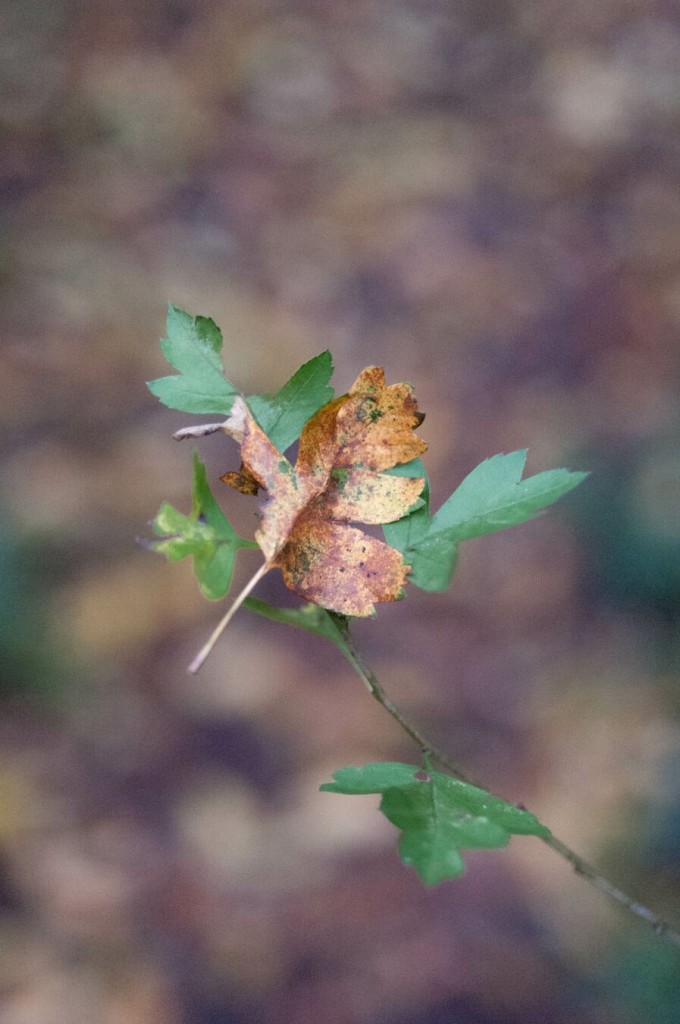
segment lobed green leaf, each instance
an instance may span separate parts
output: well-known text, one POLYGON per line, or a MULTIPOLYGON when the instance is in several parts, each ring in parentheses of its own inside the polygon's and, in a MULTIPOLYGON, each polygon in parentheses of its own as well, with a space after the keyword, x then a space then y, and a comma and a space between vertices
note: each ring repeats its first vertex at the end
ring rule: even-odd
POLYGON ((259 599, 248 597, 243 603, 245 608, 265 618, 295 627, 330 640, 346 654, 346 645, 331 613, 322 607, 311 603, 307 603, 298 608, 287 608, 277 607, 259 599))
POLYGON ((449 530, 431 533, 429 531, 408 546, 404 554, 406 562, 411 565, 411 572, 408 578, 411 583, 426 591, 444 591, 450 584, 458 557, 458 546, 455 531, 449 530))
POLYGON ((326 350, 305 363, 275 395, 253 396, 246 401, 256 420, 278 450, 283 453, 299 436, 308 419, 333 398, 334 392, 328 384, 333 372, 332 356, 326 350))
POLYGON ((408 580, 426 591, 440 591, 448 588, 457 558, 458 544, 463 541, 525 522, 534 518, 544 509, 581 482, 589 474, 561 469, 546 471, 522 480, 527 452, 522 450, 507 455, 501 454, 485 460, 469 474, 431 519, 420 510, 385 528, 386 540, 401 551, 412 570, 408 580))
POLYGON ((430 534, 450 530, 456 530, 456 540, 461 541, 522 523, 536 517, 540 512, 585 479, 586 473, 558 469, 542 472, 526 479, 521 479, 526 460, 526 449, 505 455, 499 454, 484 461, 469 474, 433 517, 430 529, 430 534))
POLYGON ((512 833, 548 837, 551 833, 533 815, 479 788, 434 770, 424 771, 413 766, 399 763, 376 763, 358 767, 347 767, 334 772, 334 782, 322 784, 321 791, 353 794, 382 793, 380 810, 401 832, 399 851, 404 864, 414 867, 423 882, 428 886, 459 875, 465 870, 460 850, 472 848, 498 848, 507 845, 512 833))
MULTIPOLYGON (((148 382, 148 387, 165 405, 184 412, 201 414, 214 413, 229 414, 237 391, 233 384, 224 377, 222 358, 223 337, 220 330, 210 318, 192 315, 177 307, 169 304, 166 327, 167 337, 160 342, 165 358, 179 373, 148 382)), ((305 423, 316 411, 333 398, 334 391, 328 384, 333 371, 332 355, 326 350, 305 363, 275 395, 252 395, 247 401, 252 413, 275 446, 283 452, 298 438, 305 423)))
POLYGON ((231 585, 236 555, 239 549, 258 547, 254 543, 240 537, 233 529, 215 499, 208 484, 205 466, 194 452, 193 507, 190 515, 186 516, 167 502, 162 505, 153 523, 154 532, 164 538, 154 543, 153 548, 160 553, 165 554, 169 561, 176 561, 190 555, 194 558, 194 571, 203 594, 211 600, 219 600, 227 594, 231 585))
POLYGON ((194 316, 171 304, 168 308, 166 327, 167 337, 161 341, 162 350, 170 365, 180 372, 176 375, 168 376, 151 381, 147 385, 153 394, 165 405, 189 413, 222 413, 226 415, 230 412, 236 389, 224 376, 221 353, 223 341, 221 332, 212 319, 199 316, 194 316))
MULTIPOLYGON (((425 467, 420 459, 416 458, 407 463, 396 466, 387 471, 388 475, 415 477, 424 477, 426 482, 417 504, 407 515, 396 521, 383 525, 383 533, 388 544, 403 553, 423 538, 427 532, 430 520, 429 511, 429 481, 425 467)), ((408 581, 412 581, 411 575, 408 581)))

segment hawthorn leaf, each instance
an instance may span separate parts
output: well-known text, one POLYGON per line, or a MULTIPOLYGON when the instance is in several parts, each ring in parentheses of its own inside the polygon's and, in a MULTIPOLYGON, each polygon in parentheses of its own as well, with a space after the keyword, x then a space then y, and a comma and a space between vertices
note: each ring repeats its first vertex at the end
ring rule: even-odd
POLYGON ((334 370, 330 351, 325 351, 305 363, 275 395, 252 396, 246 400, 253 416, 275 447, 284 452, 297 440, 307 420, 333 398, 333 390, 328 384, 334 370))
POLYGON ((475 848, 499 848, 507 845, 512 834, 523 834, 547 838, 551 833, 535 816, 479 788, 437 771, 419 769, 414 766, 397 763, 376 763, 363 766, 340 769, 333 774, 334 782, 322 784, 321 791, 352 794, 382 793, 380 810, 402 833, 399 840, 399 852, 403 863, 413 867, 426 885, 432 885, 461 874, 465 870, 460 850, 475 848))
MULTIPOLYGON (((429 525, 429 483, 426 470, 421 460, 417 458, 404 465, 394 467, 386 472, 394 475, 422 477, 426 481, 417 503, 406 515, 399 520, 383 525, 383 533, 388 544, 398 550, 403 554, 425 536, 429 525)), ((409 576, 409 582, 413 582, 413 577, 409 576)))
POLYGON ((389 475, 411 477, 426 477, 427 475, 425 467, 421 459, 417 457, 404 464, 396 465, 385 471, 389 475))
MULTIPOLYGON (((171 304, 168 308, 166 327, 167 337, 160 342, 163 352, 170 365, 179 373, 148 382, 148 387, 164 404, 181 411, 193 413, 229 413, 238 390, 224 376, 222 357, 223 338, 220 330, 210 318, 194 316, 171 304)), ((297 439, 306 421, 323 405, 333 397, 333 390, 328 385, 333 369, 331 353, 326 350, 304 364, 275 395, 253 395, 247 400, 253 414, 275 446, 284 451, 297 439)))
POLYGON ((584 480, 588 474, 561 469, 548 470, 522 480, 527 451, 521 450, 507 455, 499 454, 484 461, 469 474, 433 517, 430 533, 455 527, 459 541, 519 524, 534 518, 545 508, 584 480))
POLYGON ((252 548, 257 546, 252 542, 241 538, 233 529, 215 499, 208 484, 205 466, 194 452, 193 507, 190 515, 186 516, 167 502, 162 505, 153 523, 154 532, 164 538, 153 544, 154 550, 166 555, 169 561, 177 561, 189 555, 193 556, 195 573, 201 590, 209 600, 219 600, 228 593, 231 583, 236 555, 240 548, 252 548))
POLYGON ((298 608, 287 608, 277 607, 256 598, 249 597, 244 600, 244 607, 253 612, 271 620, 296 627, 315 635, 331 640, 343 653, 347 654, 346 643, 331 614, 321 607, 312 603, 307 603, 298 608))
POLYGON ((453 529, 430 533, 427 528, 425 533, 409 544, 403 556, 411 566, 410 582, 426 591, 443 591, 450 585, 458 556, 457 534, 453 529))
POLYGON ((354 669, 364 677, 362 668, 357 662, 356 655, 348 642, 348 621, 346 617, 329 611, 312 603, 307 603, 298 608, 287 608, 277 607, 256 598, 248 597, 242 603, 247 609, 265 618, 298 628, 331 641, 338 649, 354 669))
POLYGON ((213 320, 200 316, 194 316, 171 304, 168 308, 166 327, 167 337, 161 341, 162 350, 169 363, 177 370, 178 374, 164 377, 148 382, 147 386, 160 401, 171 408, 190 413, 229 413, 237 390, 224 376, 221 352, 223 341, 221 332, 213 320))
POLYGON ((401 598, 408 571, 400 552, 348 523, 380 524, 399 519, 415 504, 425 483, 424 478, 389 475, 383 471, 418 457, 427 445, 413 433, 420 420, 410 386, 403 384, 387 386, 382 368, 370 367, 361 373, 349 393, 326 404, 306 423, 301 435, 297 461, 293 467, 257 424, 243 400, 236 398, 231 416, 222 428, 240 443, 243 470, 269 492, 255 537, 265 555, 267 568, 280 567, 286 586, 307 600, 341 614, 363 616, 374 614, 374 602, 401 598))
POLYGON ((580 483, 589 474, 560 469, 546 471, 521 480, 526 460, 526 450, 521 450, 507 455, 501 454, 485 460, 470 473, 430 520, 426 528, 404 550, 405 558, 412 567, 411 582, 425 590, 438 591, 448 587, 455 564, 458 544, 462 541, 522 523, 535 518, 546 507, 580 483))
POLYGON ((375 762, 360 766, 350 766, 333 771, 333 782, 320 785, 320 791, 340 793, 346 795, 362 795, 383 793, 389 788, 412 785, 416 781, 415 776, 420 770, 413 765, 396 762, 375 762))

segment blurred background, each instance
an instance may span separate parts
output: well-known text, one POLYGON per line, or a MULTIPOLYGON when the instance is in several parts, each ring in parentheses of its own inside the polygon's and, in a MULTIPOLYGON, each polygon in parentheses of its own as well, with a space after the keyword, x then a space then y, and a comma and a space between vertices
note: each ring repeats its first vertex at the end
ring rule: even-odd
MULTIPOLYGON (((429 735, 497 793, 528 805, 565 841, 674 923, 680 922, 680 333, 680 10, 672 0, 113 0, 4 0, 0 17, 1 484, 0 981, 2 1024, 666 1024, 680 1020, 680 962, 675 951, 607 902, 537 840, 514 838, 508 851, 472 853, 465 878, 426 891, 395 855, 395 833, 376 811, 377 798, 348 799, 317 792, 335 767, 379 758, 417 760, 417 755, 331 646, 242 612, 197 679, 184 670, 222 611, 201 599, 187 563, 170 566, 138 545, 163 498, 190 510, 190 451, 169 438, 192 418, 160 407, 143 382, 169 372, 159 350, 167 300, 215 319, 224 331, 226 375, 248 393, 277 388, 304 361, 329 346, 342 392, 366 364, 383 364, 390 380, 416 383, 436 506, 483 457, 527 446, 531 473, 560 465, 592 470, 591 478, 540 521, 464 545, 454 587, 444 596, 416 591, 356 629, 358 642, 390 694, 429 735)), ((231 441, 208 438, 200 446, 214 484, 236 455, 231 441)), ((223 489, 224 506, 239 529, 253 529, 256 503, 223 489)), ((267 578, 257 593, 278 602, 281 584, 267 578)), ((237 579, 250 576, 258 558, 245 554, 237 579)))

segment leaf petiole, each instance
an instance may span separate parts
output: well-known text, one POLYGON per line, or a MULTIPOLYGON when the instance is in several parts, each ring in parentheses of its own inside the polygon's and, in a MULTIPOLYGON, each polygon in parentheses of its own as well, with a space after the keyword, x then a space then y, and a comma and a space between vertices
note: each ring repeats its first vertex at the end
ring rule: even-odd
POLYGON ((172 434, 173 439, 177 441, 184 440, 189 438, 196 439, 220 432, 226 433, 224 426, 225 420, 219 423, 203 424, 182 428, 172 434))
POLYGON ((228 625, 236 612, 260 580, 272 567, 271 562, 264 562, 238 595, 225 615, 214 630, 206 643, 188 667, 187 671, 192 674, 197 673, 212 650, 215 644, 228 625))

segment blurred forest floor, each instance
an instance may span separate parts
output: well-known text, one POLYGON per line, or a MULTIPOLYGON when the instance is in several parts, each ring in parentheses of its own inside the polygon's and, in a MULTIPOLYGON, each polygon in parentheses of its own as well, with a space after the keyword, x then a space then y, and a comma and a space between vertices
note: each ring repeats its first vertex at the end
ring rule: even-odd
MULTIPOLYGON (((184 670, 221 612, 198 594, 188 565, 169 566, 136 544, 163 499, 190 508, 190 452, 169 439, 189 418, 160 407, 143 382, 167 372, 158 347, 167 300, 215 319, 224 331, 227 376, 249 393, 277 388, 303 361, 329 346, 341 392, 367 363, 416 385, 436 506, 477 462, 496 452, 528 447, 530 472, 561 465, 592 470, 591 478, 545 518, 465 546, 453 588, 444 596, 417 592, 356 630, 363 649, 388 691, 435 741, 496 792, 527 804, 566 841, 671 920, 680 921, 680 415, 680 10, 671 0, 345 0, 336 1, 209 0, 5 0, 0 17, 0 296, 2 301, 0 635, 3 660, 0 752, 0 1024, 670 1024, 680 1019, 679 958, 609 905, 536 840, 514 839, 508 851, 471 855, 465 878, 428 891, 397 860, 394 835, 370 799, 347 801, 317 791, 335 767, 377 758, 418 759, 332 649, 241 613, 197 680, 184 670)), ((213 483, 235 457, 231 443, 208 438, 201 446, 213 483)), ((237 528, 251 530, 257 505, 223 496, 237 528)), ((259 593, 277 601, 283 588, 267 579, 259 593)))

